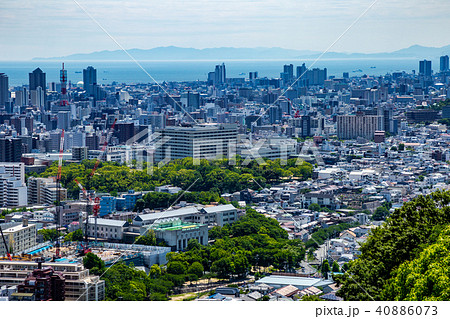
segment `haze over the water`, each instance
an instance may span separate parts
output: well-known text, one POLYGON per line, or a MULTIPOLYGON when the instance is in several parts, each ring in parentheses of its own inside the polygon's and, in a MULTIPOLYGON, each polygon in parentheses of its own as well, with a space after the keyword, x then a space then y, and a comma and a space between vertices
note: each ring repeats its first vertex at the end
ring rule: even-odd
MULTIPOLYGON (((30 0, 2 1, 0 13, 0 29, 2 48, 0 52, 0 60, 27 60, 37 57, 53 57, 104 50, 118 50, 118 46, 98 25, 102 25, 111 36, 126 49, 137 48, 145 49, 171 45, 196 48, 227 47, 280 47, 301 50, 324 51, 360 16, 373 4, 374 0, 229 0, 194 0, 190 1, 172 0, 167 1, 145 0, 78 0, 85 12, 73 1, 56 2, 49 0, 31 1, 30 0)), ((448 37, 441 30, 450 30, 450 2, 431 0, 381 0, 376 2, 344 36, 330 49, 335 52, 360 52, 365 53, 390 52, 417 44, 434 47, 448 46, 448 37)))

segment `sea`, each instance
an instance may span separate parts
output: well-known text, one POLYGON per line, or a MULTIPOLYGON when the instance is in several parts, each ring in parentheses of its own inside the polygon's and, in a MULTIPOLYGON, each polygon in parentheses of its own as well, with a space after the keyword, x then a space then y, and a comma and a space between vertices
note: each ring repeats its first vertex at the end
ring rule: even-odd
MULTIPOLYGON (((411 58, 383 59, 325 59, 314 62, 314 60, 248 60, 168 61, 139 61, 140 66, 133 61, 40 61, 30 61, 10 62, 0 61, 0 73, 5 73, 9 78, 9 85, 14 87, 28 84, 29 78, 28 74, 38 67, 42 69, 47 75, 47 82, 59 82, 59 72, 63 62, 68 72, 68 80, 74 84, 83 80, 82 70, 88 66, 92 66, 97 69, 97 80, 99 84, 123 83, 132 84, 161 82, 206 81, 209 73, 215 70, 215 65, 225 63, 228 78, 248 78, 248 72, 258 72, 258 77, 279 78, 285 64, 293 64, 295 73, 295 67, 304 64, 311 68, 327 68, 328 76, 342 77, 343 72, 348 72, 350 76, 360 76, 365 75, 374 76, 385 75, 389 73, 404 71, 410 73, 414 70, 418 70, 420 60, 411 58)), ((432 65, 437 66, 439 61, 432 61, 432 65)))

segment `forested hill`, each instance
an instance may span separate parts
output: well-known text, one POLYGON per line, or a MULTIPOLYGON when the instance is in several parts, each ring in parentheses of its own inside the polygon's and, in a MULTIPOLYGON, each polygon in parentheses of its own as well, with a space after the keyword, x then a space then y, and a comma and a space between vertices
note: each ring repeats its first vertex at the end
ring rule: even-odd
POLYGON ((335 277, 341 285, 338 295, 342 296, 345 300, 359 301, 364 300, 448 300, 450 295, 450 272, 448 267, 450 260, 450 191, 438 191, 427 196, 419 196, 413 200, 404 204, 400 209, 395 210, 383 226, 376 228, 361 247, 362 254, 359 258, 351 263, 347 274, 335 277))

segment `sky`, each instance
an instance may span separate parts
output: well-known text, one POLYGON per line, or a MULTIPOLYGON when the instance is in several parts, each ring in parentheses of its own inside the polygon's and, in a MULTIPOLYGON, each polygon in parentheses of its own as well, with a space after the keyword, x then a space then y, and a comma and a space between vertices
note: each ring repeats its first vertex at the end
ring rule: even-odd
POLYGON ((0 60, 6 61, 27 60, 37 57, 56 57, 79 53, 121 49, 100 27, 98 23, 122 46, 127 49, 137 48, 146 49, 163 46, 172 46, 199 48, 226 47, 279 47, 292 49, 322 51, 339 39, 329 50, 336 52, 359 52, 363 53, 390 52, 417 44, 425 46, 440 47, 450 44, 450 1, 445 0, 228 0, 45 0, 15 0, 0 2, 0 60), (374 2, 373 7, 341 38, 342 33, 374 2), (89 14, 83 11, 81 5, 89 14))

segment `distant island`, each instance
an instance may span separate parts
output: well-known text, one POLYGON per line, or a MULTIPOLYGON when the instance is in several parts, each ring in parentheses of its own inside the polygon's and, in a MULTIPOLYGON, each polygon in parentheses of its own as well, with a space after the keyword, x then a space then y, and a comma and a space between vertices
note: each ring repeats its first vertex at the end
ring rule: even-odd
MULTIPOLYGON (((277 47, 267 48, 262 47, 254 48, 238 48, 228 47, 199 49, 191 48, 185 48, 173 46, 159 47, 149 49, 131 49, 127 51, 137 60, 227 60, 290 59, 314 59, 320 56, 323 52, 307 50, 300 50, 286 49, 277 47)), ((379 53, 354 53, 328 52, 321 58, 328 59, 361 59, 365 58, 370 59, 421 58, 431 59, 450 54, 450 45, 438 48, 414 45, 407 48, 391 52, 379 53)), ((32 60, 77 60, 81 61, 110 60, 130 60, 129 56, 121 50, 105 51, 77 54, 60 57, 37 57, 32 60)))

